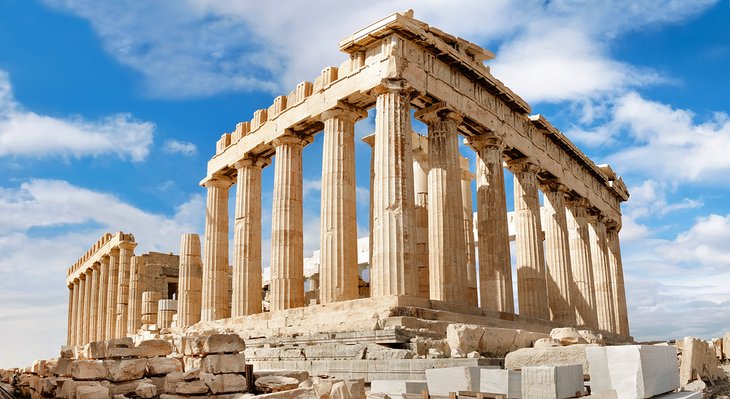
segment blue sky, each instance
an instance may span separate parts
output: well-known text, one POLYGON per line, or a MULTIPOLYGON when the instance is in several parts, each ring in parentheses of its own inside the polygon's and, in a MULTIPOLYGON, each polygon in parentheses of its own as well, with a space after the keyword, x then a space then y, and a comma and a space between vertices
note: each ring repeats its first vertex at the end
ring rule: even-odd
MULTIPOLYGON (((621 235, 632 334, 639 339, 675 338, 690 335, 708 338, 730 330, 730 206, 727 201, 730 178, 730 75, 730 1, 616 1, 612 2, 558 1, 372 1, 365 5, 335 1, 230 2, 206 0, 164 1, 0 0, 0 340, 0 367, 29 364, 34 358, 52 357, 65 339, 67 294, 64 271, 105 231, 131 231, 140 243, 136 253, 178 251, 180 233, 203 231, 205 193, 198 185, 217 138, 302 80, 312 80, 324 66, 339 65, 345 56, 337 51, 337 42, 358 29, 393 12, 413 8, 418 19, 479 44, 497 53, 489 63, 493 74, 529 102, 598 163, 609 163, 624 178, 633 197, 624 206, 624 226, 621 235)), ((305 150, 305 245, 308 252, 317 248, 321 136, 305 150)), ((357 144, 358 229, 366 233, 369 150, 365 144, 357 144)), ((272 167, 264 169, 264 257, 268 256, 272 167)), ((372 115, 355 127, 359 138, 373 131, 372 115)))

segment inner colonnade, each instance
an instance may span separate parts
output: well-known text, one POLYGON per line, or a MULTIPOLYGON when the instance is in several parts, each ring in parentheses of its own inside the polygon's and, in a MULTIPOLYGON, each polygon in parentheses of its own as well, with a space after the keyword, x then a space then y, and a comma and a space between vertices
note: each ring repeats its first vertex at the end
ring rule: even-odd
POLYGON ((277 311, 304 306, 302 193, 302 149, 322 130, 324 137, 322 154, 320 304, 358 298, 354 124, 375 108, 375 133, 364 140, 372 146, 370 197, 370 296, 421 296, 436 301, 474 306, 506 313, 514 313, 504 166, 514 175, 514 214, 519 315, 628 336, 629 332, 618 233, 621 227, 620 203, 629 197, 624 183, 608 166, 597 166, 544 118, 530 113, 530 106, 490 74, 484 62, 493 57, 489 51, 424 24, 406 13, 389 16, 342 41, 339 48, 350 56, 340 67, 327 67, 313 82, 301 82, 289 95, 276 97, 270 108, 256 111, 251 121, 239 123, 233 132, 222 135, 201 185, 208 189, 202 278, 201 321, 209 321, 261 313, 261 172, 268 164, 274 167, 271 237, 270 310, 277 311), (458 146, 461 138, 474 150, 476 161, 476 241, 471 232, 471 174, 462 170, 458 146), (232 301, 228 293, 229 190, 235 185, 232 301), (420 153, 411 129, 411 112, 428 127, 427 154, 420 153), (544 194, 544 206, 540 207, 539 192, 544 194))

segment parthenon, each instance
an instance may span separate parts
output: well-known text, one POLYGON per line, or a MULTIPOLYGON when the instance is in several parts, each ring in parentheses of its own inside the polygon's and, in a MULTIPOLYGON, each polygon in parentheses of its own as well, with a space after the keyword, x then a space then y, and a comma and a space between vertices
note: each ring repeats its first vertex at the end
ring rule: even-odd
MULTIPOLYGON (((543 116, 531 114, 530 106, 492 75, 484 62, 494 57, 491 52, 414 19, 411 13, 396 13, 359 31, 339 43, 340 50, 349 56, 340 66, 326 67, 313 82, 303 81, 289 94, 276 97, 269 108, 255 111, 251 120, 238 123, 233 132, 221 135, 201 185, 208 190, 203 248, 196 235, 186 233, 182 240, 175 297, 179 302, 177 322, 165 322, 177 328, 215 326, 222 322, 247 328, 265 313, 306 317, 294 309, 312 306, 305 302, 303 230, 302 149, 323 131, 319 284, 316 305, 321 314, 365 307, 400 306, 453 312, 452 319, 467 318, 488 324, 541 330, 557 326, 573 326, 600 332, 617 342, 630 340, 619 240, 622 202, 630 196, 621 178, 608 165, 596 165, 543 116), (355 124, 373 109, 375 114, 375 132, 363 139, 372 149, 370 171, 369 298, 360 298, 357 252, 355 161, 355 124), (268 308, 263 307, 262 248, 262 168, 274 167, 268 308), (505 169, 514 179, 514 251, 510 249, 505 169), (459 152, 464 144, 477 159, 473 173, 459 152), (426 137, 412 132, 412 117, 424 122, 428 130, 426 137), (235 186, 234 225, 229 227, 229 191, 235 186), (512 276, 512 259, 516 264, 516 276, 512 276)), ((69 345, 136 334, 143 322, 143 294, 135 279, 134 236, 120 232, 103 236, 68 272, 69 302, 69 345)), ((356 323, 334 329, 356 329, 356 323)))

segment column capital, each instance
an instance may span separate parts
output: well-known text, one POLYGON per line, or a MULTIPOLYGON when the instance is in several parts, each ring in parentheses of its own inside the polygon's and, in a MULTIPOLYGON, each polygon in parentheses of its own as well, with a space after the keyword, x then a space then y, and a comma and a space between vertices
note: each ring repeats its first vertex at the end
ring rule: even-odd
POLYGON ((474 149, 474 150, 478 151, 484 148, 496 148, 501 151, 505 146, 504 140, 505 134, 494 131, 489 131, 481 134, 477 134, 464 139, 464 143, 468 145, 474 149))
POLYGON ((354 123, 356 121, 360 119, 366 118, 368 115, 367 111, 362 109, 343 102, 339 101, 336 107, 326 110, 321 114, 322 121, 333 118, 346 119, 354 123))
POLYGON ((514 173, 532 173, 536 174, 540 171, 540 167, 536 164, 528 157, 524 157, 522 158, 514 159, 507 162, 507 168, 514 173))
POLYGON ((375 96, 382 94, 389 93, 398 93, 409 94, 413 90, 410 84, 407 80, 403 79, 381 79, 381 84, 375 87, 371 90, 371 94, 375 96))
POLYGON ((602 212, 593 208, 588 208, 588 214, 587 216, 590 223, 599 223, 604 224, 604 227, 608 219, 602 212))
POLYGON ((75 285, 74 284, 72 281, 71 283, 67 283, 67 287, 68 289, 73 290, 75 285))
POLYGON ((375 140, 375 135, 374 133, 366 136, 361 139, 364 143, 368 144, 371 148, 372 149, 374 148, 375 140))
POLYGON ((589 200, 585 198, 581 197, 575 197, 573 198, 566 198, 566 204, 570 207, 588 209, 591 205, 589 200))
POLYGON ((82 281, 86 279, 86 271, 85 271, 81 273, 80 272, 78 279, 82 281))
POLYGON ((613 232, 618 233, 621 229, 621 225, 622 224, 617 221, 609 219, 608 218, 605 222, 607 232, 613 232))
POLYGON ((94 262, 92 265, 92 269, 95 270, 99 270, 101 266, 100 262, 94 262))
POLYGON ((417 111, 414 116, 428 124, 434 124, 443 121, 451 121, 459 125, 463 120, 463 116, 458 113, 444 102, 439 102, 417 111))
POLYGON ((74 284, 76 286, 79 284, 80 278, 78 277, 73 279, 73 283, 71 284, 74 284))
POLYGON ((123 241, 124 242, 120 242, 118 246, 120 250, 122 249, 129 250, 133 250, 137 245, 137 243, 135 242, 123 241))
POLYGON ((560 193, 566 194, 571 191, 567 186, 561 183, 559 179, 555 178, 550 178, 552 179, 547 179, 540 182, 540 186, 543 191, 555 192, 560 193))
POLYGON ((271 163, 271 158, 265 158, 256 156, 246 155, 245 157, 238 161, 233 164, 234 168, 239 171, 245 167, 262 169, 263 168, 271 163))
POLYGON ((314 138, 305 136, 301 136, 296 133, 291 131, 287 131, 286 133, 277 138, 272 141, 272 143, 276 148, 283 145, 298 146, 303 146, 312 142, 314 138))
POLYGON ((202 186, 206 188, 219 188, 224 189, 229 187, 233 184, 232 179, 226 176, 218 175, 213 178, 202 183, 202 186))

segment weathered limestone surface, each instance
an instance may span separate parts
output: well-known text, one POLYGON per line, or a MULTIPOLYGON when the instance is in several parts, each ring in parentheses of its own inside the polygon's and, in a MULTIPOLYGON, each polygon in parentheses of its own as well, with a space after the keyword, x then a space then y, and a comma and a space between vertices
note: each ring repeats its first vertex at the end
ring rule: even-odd
POLYGON ((616 332, 616 319, 610 269, 608 262, 608 254, 606 242, 606 231, 604 219, 598 215, 591 215, 588 222, 590 238, 591 252, 594 274, 594 290, 596 294, 596 305, 598 320, 598 328, 604 331, 616 332))
POLYGON ((502 357, 513 351, 522 348, 529 348, 539 339, 548 337, 548 335, 515 329, 498 328, 454 323, 448 325, 446 332, 447 338, 447 342, 451 351, 451 357, 463 357, 467 354, 474 351, 487 355, 495 357, 502 357))
POLYGON ((720 367, 720 363, 714 351, 706 341, 691 337, 686 337, 682 340, 681 351, 680 349, 681 357, 679 376, 681 385, 685 385, 694 380, 699 379, 714 381, 727 378, 726 374, 720 367))
POLYGON ((573 298, 573 302, 576 309, 576 321, 578 326, 594 329, 599 329, 596 305, 596 295, 594 289, 594 281, 591 252, 590 239, 587 218, 587 201, 583 200, 567 201, 568 210, 567 215, 569 238, 569 243, 572 273, 575 286, 573 298))
POLYGON ((526 399, 559 399, 577 397, 583 396, 585 390, 583 384, 582 368, 580 364, 572 364, 568 365, 542 366, 536 366, 526 367, 522 369, 522 397, 526 399))
POLYGON ((127 335, 128 319, 128 309, 130 282, 130 266, 133 255, 133 249, 137 244, 126 242, 121 244, 120 243, 119 262, 118 291, 116 301, 116 311, 115 334, 115 338, 121 338, 127 335))
POLYGON ((205 321, 225 318, 230 316, 230 302, 228 294, 228 190, 231 184, 230 180, 222 178, 205 182, 208 193, 207 197, 206 216, 205 245, 202 279, 202 291, 201 320, 205 321))
POLYGON ((581 364, 583 367, 583 374, 587 376, 590 372, 590 365, 586 357, 586 350, 597 345, 584 345, 580 344, 563 347, 553 347, 541 349, 531 348, 525 348, 514 351, 506 355, 505 360, 505 369, 522 369, 528 366, 559 365, 581 364))
POLYGON ((145 274, 143 269, 145 264, 142 256, 134 256, 131 258, 130 269, 129 297, 128 313, 127 332, 134 335, 141 328, 142 306, 142 292, 146 291, 146 282, 144 278, 145 274))
POLYGON ((200 253, 200 240, 198 234, 184 234, 181 236, 180 255, 179 278, 178 326, 183 327, 187 327, 200 321, 201 314, 202 288, 202 263, 200 253))

